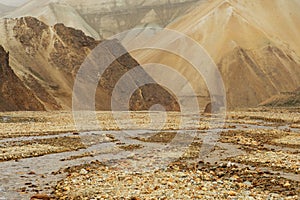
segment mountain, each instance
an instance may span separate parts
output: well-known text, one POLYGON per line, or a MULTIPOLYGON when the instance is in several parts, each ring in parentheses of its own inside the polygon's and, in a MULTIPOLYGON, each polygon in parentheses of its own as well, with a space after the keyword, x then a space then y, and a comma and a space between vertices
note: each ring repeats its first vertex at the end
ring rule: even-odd
POLYGON ((35 96, 22 82, 16 75, 9 65, 9 53, 6 52, 2 46, 0 46, 0 89, 1 93, 0 98, 0 112, 8 111, 29 110, 41 111, 46 109, 44 107, 35 96))
MULTIPOLYGON (((35 18, 31 17, 26 17, 17 19, 4 19, 0 20, 0 42, 10 53, 10 64, 16 74, 26 86, 43 105, 46 110, 51 110, 70 109, 72 106, 72 95, 74 80, 81 65, 94 48, 100 43, 105 42, 108 44, 106 51, 106 55, 114 55, 115 49, 123 49, 124 53, 126 51, 117 40, 107 41, 98 41, 91 37, 85 35, 82 31, 67 27, 62 24, 57 24, 53 26, 49 26, 35 18)), ((134 67, 140 65, 127 53, 116 59, 103 75, 96 93, 96 108, 99 110, 111 110, 111 99, 112 91, 120 77, 134 67)), ((166 110, 179 110, 179 106, 172 94, 157 84, 153 84, 142 87, 133 94, 130 104, 132 110, 142 110, 150 107, 154 104, 160 103, 166 106, 166 110)), ((151 78, 144 72, 146 78, 151 78)))
POLYGON ((47 24, 52 26, 58 23, 62 23, 67 26, 75 28, 83 31, 87 35, 99 40, 99 35, 80 15, 75 9, 68 4, 62 1, 54 0, 31 0, 22 6, 18 8, 12 12, 9 13, 4 17, 9 18, 18 18, 22 17, 29 16, 37 18, 47 24))
POLYGON ((118 33, 137 27, 164 27, 177 18, 182 15, 195 4, 199 1, 197 0, 152 0, 148 1, 142 0, 107 0, 103 1, 93 0, 30 0, 30 1, 16 10, 6 15, 7 18, 17 18, 27 16, 32 16, 37 18, 47 24, 52 25, 58 23, 62 23, 69 27, 81 30, 86 34, 95 38, 96 39, 102 38, 107 38, 118 33))
MULTIPOLYGON (((300 13, 298 12, 300 8, 300 2, 296 0, 285 1, 281 0, 255 0, 251 1, 243 0, 208 0, 202 2, 192 10, 166 27, 185 34, 193 39, 200 44, 208 53, 216 63, 222 75, 225 85, 226 90, 228 107, 231 108, 252 106, 256 106, 263 101, 273 96, 282 92, 294 91, 300 85, 300 38, 298 37, 300 33, 300 13)), ((161 63, 171 66, 184 75, 196 89, 196 93, 200 96, 207 95, 208 91, 203 85, 203 78, 200 76, 196 76, 193 70, 186 70, 188 65, 184 60, 172 57, 160 52, 148 51, 148 53, 135 54, 134 56, 141 64, 148 63, 161 63)), ((181 45, 177 48, 184 48, 181 45)))
POLYGON ((70 5, 75 8, 92 27, 99 33, 102 38, 107 38, 118 33, 137 27, 164 27, 177 18, 182 15, 194 5, 197 4, 198 0, 124 0, 107 0, 103 1, 93 0, 64 0, 70 5))

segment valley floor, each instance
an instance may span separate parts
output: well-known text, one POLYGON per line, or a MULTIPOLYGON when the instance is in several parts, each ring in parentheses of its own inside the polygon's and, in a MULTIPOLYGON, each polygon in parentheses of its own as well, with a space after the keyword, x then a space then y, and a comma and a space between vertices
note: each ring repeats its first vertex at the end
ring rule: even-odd
POLYGON ((116 124, 109 112, 97 112, 96 118, 85 116, 75 123, 71 112, 22 112, 0 113, 0 199, 28 199, 37 193, 36 199, 48 198, 55 199, 300 199, 300 108, 280 109, 259 108, 239 111, 228 112, 224 124, 216 116, 191 114, 182 117, 177 113, 168 113, 165 124, 161 113, 153 113, 149 115, 143 112, 117 114, 119 124, 116 124), (76 131, 79 126, 84 126, 86 131, 76 131), (183 128, 179 126, 181 120, 187 122, 183 128), (128 123, 129 116, 137 126, 128 123), (151 122, 151 116, 159 120, 151 122), (211 126, 211 121, 218 122, 211 126))

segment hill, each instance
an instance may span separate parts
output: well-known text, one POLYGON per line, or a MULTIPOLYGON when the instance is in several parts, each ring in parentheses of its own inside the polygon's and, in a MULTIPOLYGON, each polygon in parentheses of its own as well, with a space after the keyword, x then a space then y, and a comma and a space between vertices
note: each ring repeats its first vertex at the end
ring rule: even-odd
POLYGON ((73 7, 63 1, 53 0, 31 0, 22 6, 7 14, 4 18, 17 18, 24 17, 28 16, 37 18, 47 24, 52 26, 58 23, 62 23, 66 26, 81 30, 87 35, 99 40, 99 35, 80 15, 73 7))
MULTIPOLYGON (((185 34, 189 36, 200 44, 208 53, 213 59, 219 68, 225 84, 227 96, 227 102, 229 108, 256 106, 260 103, 275 95, 285 91, 292 91, 299 87, 300 81, 300 40, 298 36, 300 33, 300 14, 298 11, 300 7, 299 1, 293 0, 288 1, 274 0, 267 0, 263 1, 259 0, 248 1, 244 0, 208 0, 201 3, 192 10, 166 27, 185 34)), ((161 63, 171 66, 183 74, 197 90, 198 96, 208 95, 208 91, 202 84, 203 80, 201 76, 196 76, 193 70, 187 70, 187 63, 183 60, 173 58, 164 53, 150 52, 133 55, 141 64, 148 63, 161 63)), ((181 45, 177 48, 183 48, 181 45)))
MULTIPOLYGON (((43 105, 48 110, 72 109, 72 94, 74 82, 77 72, 89 53, 100 43, 105 41, 98 41, 90 37, 85 35, 82 31, 67 27, 62 24, 57 24, 53 26, 49 26, 33 17, 26 17, 17 19, 4 19, 0 20, 0 43, 10 52, 10 64, 15 73, 23 83, 43 105)), ((99 110, 111 110, 111 96, 115 85, 120 78, 128 71, 134 67, 140 65, 128 53, 116 59, 103 75, 97 90, 96 97, 96 108, 99 110)), ((157 84, 152 84, 141 88, 133 94, 130 109, 135 110, 144 110, 158 103, 165 105, 167 110, 178 110, 179 106, 171 94, 157 84)), ((114 51, 124 48, 117 40, 107 41, 108 45, 106 51, 107 55, 114 55, 114 51)), ((151 77, 144 73, 145 77, 150 79, 151 77)), ((12 80, 10 84, 16 84, 12 80)))

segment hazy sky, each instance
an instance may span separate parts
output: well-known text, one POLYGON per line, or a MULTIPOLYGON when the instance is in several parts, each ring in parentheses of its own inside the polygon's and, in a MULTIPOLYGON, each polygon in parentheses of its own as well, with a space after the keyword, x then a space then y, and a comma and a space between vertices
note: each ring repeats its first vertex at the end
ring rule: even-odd
POLYGON ((0 0, 0 3, 3 4, 14 6, 18 6, 30 0, 0 0))

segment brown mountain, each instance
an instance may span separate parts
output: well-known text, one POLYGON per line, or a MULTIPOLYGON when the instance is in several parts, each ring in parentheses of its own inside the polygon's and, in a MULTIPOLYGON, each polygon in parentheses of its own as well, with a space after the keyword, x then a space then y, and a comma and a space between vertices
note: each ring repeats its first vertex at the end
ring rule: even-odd
MULTIPOLYGON (((228 108, 255 106, 273 96, 282 92, 294 91, 300 84, 300 42, 299 38, 300 32, 300 3, 296 0, 285 1, 279 0, 254 0, 250 1, 246 0, 208 0, 202 2, 191 11, 167 26, 167 28, 181 32, 187 35, 199 43, 208 53, 213 59, 218 66, 224 80, 227 96, 228 108)), ((196 76, 193 70, 187 70, 188 64, 183 60, 164 53, 151 51, 147 53, 141 53, 133 56, 142 64, 147 63, 162 63, 173 67, 186 77, 196 90, 197 95, 201 97, 204 95, 208 96, 208 92, 203 82, 202 76, 196 76)), ((183 51, 188 51, 190 47, 178 46, 183 51)), ((200 98, 200 101, 205 101, 205 98, 200 98)), ((196 51, 194 56, 197 56, 196 51)))
MULTIPOLYGON (((105 41, 98 41, 86 35, 81 31, 66 27, 62 24, 57 24, 51 27, 33 17, 26 17, 18 19, 4 19, 0 21, 0 42, 10 53, 11 66, 22 81, 34 94, 47 110, 70 109, 72 106, 72 93, 75 77, 79 68, 89 53, 100 43, 105 41)), ((115 62, 110 66, 104 74, 98 87, 96 95, 96 107, 100 110, 110 110, 110 106, 112 90, 119 79, 128 71, 139 64, 127 53, 119 58, 115 58, 115 62)), ((132 110, 137 110, 149 108, 154 104, 160 103, 166 106, 167 110, 180 110, 176 100, 168 91, 156 84, 141 87, 140 91, 136 91, 132 98, 130 105, 132 110)), ((107 54, 112 55, 116 48, 123 48, 117 41, 113 40, 106 43, 110 44, 107 49, 107 54)), ((152 78, 145 73, 145 76, 150 79, 152 78)))
POLYGON ((48 25, 53 26, 58 23, 62 23, 67 26, 75 28, 83 31, 87 35, 99 39, 99 35, 81 16, 72 6, 62 0, 31 0, 14 10, 10 12, 6 13, 5 18, 19 18, 29 16, 34 17, 42 21, 48 25))
POLYGON ((14 72, 9 65, 9 55, 1 45, 0 48, 0 94, 1 92, 0 99, 0 112, 6 111, 29 110, 38 110, 40 111, 45 109, 44 107, 30 90, 27 88, 25 86, 20 79, 16 76, 14 72))

